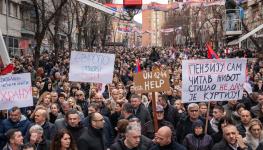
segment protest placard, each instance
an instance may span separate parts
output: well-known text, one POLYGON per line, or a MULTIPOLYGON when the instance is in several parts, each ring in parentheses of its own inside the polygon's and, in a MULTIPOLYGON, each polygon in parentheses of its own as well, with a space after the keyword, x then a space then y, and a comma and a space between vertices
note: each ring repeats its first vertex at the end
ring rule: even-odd
POLYGON ((30 73, 25 73, 21 74, 16 74, 10 75, 0 76, 0 110, 8 109, 13 107, 15 106, 19 107, 23 107, 32 106, 33 104, 32 90, 31 83, 31 77, 30 73))
POLYGON ((157 92, 165 91, 169 90, 170 86, 169 85, 169 74, 165 71, 157 71, 149 72, 143 71, 136 74, 135 73, 134 79, 135 85, 135 89, 136 93, 140 93, 157 92))
POLYGON ((246 77, 245 72, 247 59, 242 59, 236 58, 238 59, 211 59, 189 60, 184 60, 182 64, 182 77, 183 81, 182 90, 182 99, 184 103, 193 102, 201 102, 216 101, 237 100, 241 99, 243 95, 243 85, 246 81, 246 77))
POLYGON ((82 52, 72 51, 71 54, 70 62, 69 77, 69 81, 84 82, 99 83, 103 83, 107 84, 112 82, 113 72, 114 68, 115 56, 114 54, 96 53, 88 52, 82 52))

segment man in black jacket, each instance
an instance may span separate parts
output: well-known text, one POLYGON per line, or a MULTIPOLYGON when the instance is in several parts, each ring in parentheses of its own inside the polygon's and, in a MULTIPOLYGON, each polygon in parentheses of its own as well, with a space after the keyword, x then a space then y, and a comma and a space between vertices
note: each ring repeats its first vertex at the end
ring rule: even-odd
POLYGON ((66 122, 66 128, 72 135, 75 141, 78 141, 78 138, 87 130, 86 126, 85 128, 81 122, 80 116, 77 110, 73 109, 69 110, 66 114, 65 118, 66 122))
POLYGON ((172 137, 172 133, 171 129, 167 126, 164 126, 160 128, 156 134, 156 135, 154 140, 157 144, 150 149, 151 150, 186 150, 186 148, 182 145, 174 141, 172 137))
MULTIPOLYGON (((37 107, 35 112, 34 115, 34 123, 31 124, 29 128, 36 124, 41 126, 42 127, 44 131, 43 135, 45 139, 50 140, 54 137, 55 131, 56 131, 55 128, 54 124, 53 124, 48 121, 47 120, 48 116, 48 112, 46 108, 41 106, 37 107)), ((29 135, 29 130, 28 130, 25 137, 28 137, 29 135)))
POLYGON ((168 104, 168 99, 166 95, 159 95, 158 97, 158 101, 162 106, 164 110, 164 120, 171 122, 173 125, 175 129, 180 119, 180 116, 178 112, 172 105, 168 104))
POLYGON ((85 131, 79 139, 77 143, 78 149, 79 150, 106 150, 105 139, 105 137, 103 131, 104 124, 104 120, 103 116, 99 113, 96 112, 96 113, 91 114, 90 117, 88 131, 85 131))
POLYGON ((149 112, 145 107, 141 100, 141 97, 139 95, 135 94, 131 96, 131 104, 133 108, 134 114, 138 119, 139 117, 142 126, 147 122, 151 120, 151 117, 149 112))
MULTIPOLYGON (((114 137, 113 129, 110 121, 108 117, 107 116, 103 116, 104 121, 103 132, 106 140, 105 143, 107 147, 111 147, 109 146, 113 143, 114 137)), ((88 115, 82 122, 85 127, 89 127, 90 125, 90 118, 91 114, 96 113, 96 112, 99 113, 99 107, 97 103, 91 103, 88 108, 88 115)))
POLYGON ((223 128, 223 135, 224 139, 220 142, 215 144, 212 149, 213 150, 252 150, 250 146, 246 145, 243 140, 241 135, 239 135, 237 128, 233 125, 227 125, 227 126, 223 128))
POLYGON ((128 125, 126 129, 125 135, 125 139, 121 139, 115 143, 110 147, 110 150, 147 150, 152 146, 153 142, 149 139, 146 137, 141 135, 141 125, 138 123, 134 123, 129 125, 128 125))
MULTIPOLYGON (((158 124, 158 128, 165 126, 167 126, 171 128, 174 138, 176 134, 175 135, 175 130, 173 124, 168 121, 164 119, 164 110, 162 106, 161 105, 157 105, 156 108, 157 120, 158 124)), ((154 121, 152 120, 144 124, 143 128, 142 129, 142 134, 147 137, 151 139, 155 138, 154 137, 155 132, 154 129, 154 121)))
POLYGON ((241 122, 238 126, 237 124, 237 128, 240 134, 243 138, 246 136, 246 131, 248 130, 246 130, 248 127, 249 123, 252 118, 250 111, 246 110, 242 110, 244 111, 241 111, 240 118, 241 118, 241 122))

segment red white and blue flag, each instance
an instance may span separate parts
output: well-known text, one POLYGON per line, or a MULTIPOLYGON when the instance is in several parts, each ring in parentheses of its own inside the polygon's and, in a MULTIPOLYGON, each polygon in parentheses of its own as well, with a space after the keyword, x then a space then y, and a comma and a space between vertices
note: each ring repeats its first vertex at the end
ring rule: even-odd
POLYGON ((135 73, 137 73, 141 71, 140 64, 140 60, 138 59, 136 59, 135 64, 136 62, 135 73))
POLYGON ((206 45, 206 46, 208 50, 207 53, 207 57, 210 59, 219 59, 218 55, 216 54, 208 42, 206 45))

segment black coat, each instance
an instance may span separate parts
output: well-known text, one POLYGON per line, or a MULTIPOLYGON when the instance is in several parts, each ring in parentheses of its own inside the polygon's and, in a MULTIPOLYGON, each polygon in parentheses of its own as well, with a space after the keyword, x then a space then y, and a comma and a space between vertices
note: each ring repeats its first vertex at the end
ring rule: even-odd
POLYGON ((86 130, 78 140, 77 143, 78 150, 106 150, 105 140, 105 136, 104 135, 103 130, 96 129, 92 127, 89 127, 87 131, 86 130))
POLYGON ((166 108, 164 108, 164 119, 172 123, 174 127, 175 129, 180 119, 180 114, 178 112, 172 105, 168 104, 166 108))
POLYGON ((141 103, 138 108, 135 114, 134 114, 138 119, 139 117, 142 126, 147 122, 151 120, 151 117, 149 111, 145 108, 144 104, 141 103))
POLYGON ((67 125, 66 129, 72 134, 73 138, 75 141, 76 142, 77 142, 80 136, 84 133, 85 133, 86 129, 87 130, 89 129, 85 127, 81 124, 77 127, 72 127, 68 125, 67 125))
POLYGON ((194 134, 188 134, 185 138, 183 142, 183 143, 188 150, 211 150, 212 146, 213 146, 213 142, 212 137, 206 134, 203 134, 198 136, 194 134))
POLYGON ((35 150, 49 150, 50 148, 50 144, 52 143, 48 140, 43 139, 43 141, 38 144, 35 144, 35 150))
MULTIPOLYGON (((149 150, 149 148, 151 148, 153 144, 153 142, 148 138, 144 136, 141 136, 141 140, 140 143, 137 148, 131 149, 134 150, 149 150)), ((124 141, 124 139, 120 139, 122 140, 119 140, 110 147, 110 150, 127 150, 129 149, 125 146, 124 141)))
MULTIPOLYGON (((185 138, 186 135, 193 132, 193 123, 190 119, 189 116, 185 118, 180 120, 178 124, 176 129, 177 139, 179 143, 182 143, 184 138, 185 138)), ((212 128, 210 123, 208 123, 208 127, 207 132, 209 135, 213 135, 214 134, 214 130, 212 128)), ((205 119, 201 117, 199 117, 199 120, 201 120, 205 126, 205 119)), ((204 125, 203 128, 205 128, 204 125)))
MULTIPOLYGON (((41 127, 42 127, 44 131, 43 135, 45 139, 50 140, 52 140, 55 134, 56 130, 54 124, 53 124, 49 122, 45 122, 41 127)), ((26 134, 26 138, 29 137, 29 129, 34 125, 36 124, 34 123, 32 123, 29 127, 27 132, 26 134)))
POLYGON ((261 142, 258 146, 256 150, 263 150, 263 142, 261 142))
MULTIPOLYGON (((105 143, 107 147, 111 147, 110 146, 113 142, 114 138, 113 127, 112 129, 111 123, 108 117, 104 116, 103 116, 105 123, 104 122, 103 132, 106 140, 105 143)), ((89 124, 90 122, 89 117, 87 117, 83 120, 83 124, 84 126, 89 128, 90 124, 89 124)))
MULTIPOLYGON (((151 139, 154 139, 155 132, 154 127, 154 121, 152 120, 144 124, 144 126, 142 128, 142 134, 147 137, 151 139)), ((176 135, 175 132, 175 130, 173 124, 168 121, 164 120, 158 120, 158 128, 160 128, 164 126, 166 126, 170 127, 172 131, 174 136, 176 135)))
MULTIPOLYGON (((225 140, 221 140, 220 142, 215 144, 212 149, 213 150, 233 150, 226 142, 225 140)), ((252 149, 249 145, 247 150, 252 150, 252 149)), ((243 149, 239 149, 237 150, 241 150, 243 149)))
POLYGON ((164 146, 156 145, 149 149, 150 150, 187 150, 184 146, 176 142, 172 142, 171 144, 164 146))
POLYGON ((238 130, 240 135, 244 138, 246 135, 246 129, 242 123, 238 125, 237 126, 237 130, 238 130))

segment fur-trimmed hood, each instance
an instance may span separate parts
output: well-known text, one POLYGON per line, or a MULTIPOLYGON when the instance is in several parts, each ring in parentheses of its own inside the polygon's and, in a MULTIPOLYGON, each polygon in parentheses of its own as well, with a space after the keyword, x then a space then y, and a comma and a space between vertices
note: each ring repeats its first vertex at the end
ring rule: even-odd
POLYGON ((263 131, 261 131, 261 135, 260 136, 259 143, 257 141, 258 139, 257 139, 254 137, 252 135, 248 130, 246 133, 246 137, 244 139, 245 143, 246 143, 251 146, 252 149, 255 150, 256 150, 256 149, 258 145, 260 143, 263 142, 263 131))

